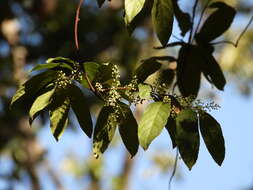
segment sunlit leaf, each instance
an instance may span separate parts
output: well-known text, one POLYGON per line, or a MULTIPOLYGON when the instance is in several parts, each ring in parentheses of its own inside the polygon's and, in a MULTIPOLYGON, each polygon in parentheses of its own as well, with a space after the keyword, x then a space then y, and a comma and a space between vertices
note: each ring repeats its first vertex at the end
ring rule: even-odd
POLYGON ((137 153, 139 145, 138 134, 138 125, 134 116, 130 108, 125 104, 121 103, 120 105, 119 103, 121 115, 121 120, 119 126, 119 130, 120 134, 125 146, 132 157, 137 153))
POLYGON ((125 21, 127 25, 132 22, 132 21, 140 12, 144 6, 145 2, 145 0, 126 0, 124 1, 125 11, 125 21))
POLYGON ((142 149, 146 150, 150 144, 161 132, 167 122, 167 120, 170 114, 171 108, 170 104, 161 102, 156 102, 149 104, 145 110, 140 120, 138 130, 138 134, 140 145, 144 148, 142 149))
POLYGON ((199 50, 196 46, 190 45, 184 45, 180 50, 177 65, 177 84, 182 95, 186 97, 191 96, 192 96, 196 97, 198 93, 200 85, 201 73, 201 65, 203 61, 202 56, 201 58, 199 50))
POLYGON ((173 5, 171 0, 154 0, 154 2, 152 10, 152 20, 156 34, 157 34, 159 40, 164 47, 167 43, 169 39, 172 32, 173 22, 173 14, 174 16, 173 9, 173 5))
POLYGON ((138 85, 139 95, 141 99, 149 99, 150 98, 150 94, 152 90, 151 86, 150 85, 140 84, 138 85))
POLYGON ((211 155, 215 161, 218 165, 221 165, 224 159, 225 155, 225 145, 223 136, 222 131, 220 125, 210 114, 206 113, 201 113, 200 116, 200 130, 205 143, 208 150, 211 155))
POLYGON ((93 139, 93 153, 96 158, 97 158, 105 151, 112 140, 113 136, 114 136, 117 124, 117 120, 114 108, 109 106, 104 106, 100 112, 99 117, 98 115, 97 121, 94 132, 93 139))
POLYGON ((50 104, 51 100, 52 97, 55 91, 55 88, 49 88, 48 91, 47 91, 41 95, 37 97, 35 101, 33 103, 30 109, 29 113, 30 123, 32 123, 32 122, 39 113, 40 112, 43 110, 50 104))
POLYGON ((89 106, 87 105, 87 101, 84 95, 80 89, 76 86, 75 85, 71 85, 68 90, 68 96, 70 100, 71 107, 73 110, 77 118, 81 128, 85 133, 88 137, 91 137, 93 128, 92 123, 91 114, 90 116, 89 106))
POLYGON ((40 90, 51 82, 55 79, 57 75, 55 71, 48 71, 44 72, 34 76, 22 85, 21 85, 13 97, 10 105, 11 106, 17 101, 24 97, 25 98, 29 98, 31 102, 32 101, 34 97, 40 90))
POLYGON ((51 133, 52 131, 53 135, 57 141, 58 141, 61 135, 66 127, 68 123, 68 115, 70 107, 70 99, 64 94, 66 93, 59 93, 53 98, 52 102, 49 107, 50 121, 51 133))
POLYGON ((196 35, 196 39, 199 44, 204 43, 202 44, 207 43, 215 39, 224 33, 231 25, 235 16, 236 12, 234 8, 228 5, 223 2, 215 2, 209 6, 211 7, 209 8, 217 8, 217 10, 210 15, 207 19, 203 25, 201 29, 196 35))
POLYGON ((176 118, 176 144, 179 150, 181 156, 184 162, 188 167, 191 170, 192 167, 195 163, 198 157, 199 147, 200 142, 198 129, 198 125, 197 112, 196 114, 193 110, 187 109, 181 111, 176 118))
POLYGON ((51 58, 47 59, 46 63, 64 63, 70 66, 72 66, 76 63, 74 61, 68 58, 62 57, 54 57, 56 58, 51 58))

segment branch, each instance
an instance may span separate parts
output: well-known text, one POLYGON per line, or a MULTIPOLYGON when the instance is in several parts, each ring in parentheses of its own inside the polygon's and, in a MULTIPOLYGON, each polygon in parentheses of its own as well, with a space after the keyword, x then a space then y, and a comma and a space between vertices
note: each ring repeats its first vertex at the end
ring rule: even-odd
POLYGON ((88 77, 88 76, 85 72, 85 77, 91 90, 94 92, 96 91, 88 77))
POLYGON ((179 154, 179 150, 177 149, 175 160, 172 173, 169 180, 169 185, 168 189, 170 190, 171 188, 171 184, 174 177, 176 173, 177 165, 179 154))
POLYGON ((253 16, 252 16, 249 21, 245 28, 244 29, 241 33, 236 41, 237 42, 227 41, 222 41, 211 43, 212 45, 225 44, 229 44, 234 46, 235 48, 238 47, 240 41, 243 36, 246 32, 250 25, 253 21, 253 16))
POLYGON ((80 19, 79 20, 80 10, 81 6, 83 2, 83 0, 79 0, 79 3, 76 11, 75 22, 74 32, 75 38, 75 44, 78 51, 79 49, 78 34, 78 23, 80 19))

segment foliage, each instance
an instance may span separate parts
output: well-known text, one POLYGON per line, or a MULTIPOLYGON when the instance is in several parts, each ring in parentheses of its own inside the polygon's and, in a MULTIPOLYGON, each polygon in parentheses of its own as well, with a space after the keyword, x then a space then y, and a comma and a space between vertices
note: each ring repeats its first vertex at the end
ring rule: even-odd
MULTIPOLYGON (((51 127, 54 136, 57 141, 68 124, 68 115, 70 108, 74 111, 81 128, 89 138, 93 135, 93 154, 97 159, 108 147, 114 136, 116 129, 118 128, 123 142, 132 157, 137 153, 139 144, 145 151, 154 139, 159 135, 165 127, 168 131, 174 148, 178 148, 180 155, 190 170, 198 158, 200 139, 200 131, 209 152, 217 164, 221 165, 225 156, 225 145, 220 125, 212 116, 208 114, 202 104, 195 100, 198 94, 201 83, 201 73, 213 85, 219 90, 223 90, 226 83, 222 70, 213 55, 214 49, 212 41, 221 35, 230 27, 236 12, 234 8, 222 2, 215 2, 208 6, 209 9, 216 9, 206 20, 200 30, 194 33, 193 21, 196 13, 191 16, 181 10, 177 0, 154 0, 150 11, 154 29, 162 46, 156 49, 161 49, 178 45, 181 47, 177 58, 169 56, 151 57, 142 61, 141 65, 134 71, 128 83, 124 81, 124 86, 122 83, 119 69, 117 65, 112 63, 79 62, 63 57, 50 58, 46 63, 35 66, 32 71, 41 72, 32 77, 18 89, 12 100, 12 106, 27 99, 33 105, 27 105, 29 111, 30 123, 43 111, 49 111, 51 127), (83 90, 90 90, 95 96, 103 102, 103 106, 97 118, 94 130, 93 128, 91 116, 83 90), (182 37, 188 33, 189 37, 188 43, 181 41, 170 44, 168 42, 172 31, 174 15, 178 22, 182 37), (134 104, 142 104, 146 99, 148 104, 138 124, 132 112, 134 104), (146 79, 155 73, 160 73, 155 85, 145 83, 146 79), (173 69, 169 67, 170 63, 177 61, 177 68, 173 69), (177 86, 181 95, 176 95, 173 90, 177 86)), ((145 7, 146 2, 143 0, 125 1, 125 14, 124 18, 126 25, 135 28, 134 21, 145 7)), ((101 7, 104 1, 98 0, 98 3, 101 7)))

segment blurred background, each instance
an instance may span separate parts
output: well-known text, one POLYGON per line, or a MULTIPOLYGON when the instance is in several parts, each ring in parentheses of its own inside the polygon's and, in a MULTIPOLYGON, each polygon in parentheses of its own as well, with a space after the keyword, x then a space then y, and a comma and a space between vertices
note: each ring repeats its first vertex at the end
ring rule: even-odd
MULTIPOLYGON (((122 73, 122 81, 127 81, 132 71, 142 59, 155 55, 176 55, 178 49, 154 50, 153 47, 159 44, 153 32, 150 16, 144 13, 144 20, 131 36, 127 33, 123 19, 123 0, 115 0, 106 2, 102 8, 98 8, 96 1, 86 0, 81 9, 79 28, 79 38, 80 52, 76 51, 74 43, 74 22, 75 12, 78 0, 1 0, 0 5, 0 190, 112 190, 167 189, 175 158, 175 150, 172 149, 170 140, 165 131, 152 143, 149 150, 145 152, 140 148, 135 158, 131 159, 117 135, 103 157, 97 160, 93 158, 91 140, 87 138, 79 128, 75 117, 72 117, 69 127, 62 136, 59 142, 56 142, 51 134, 47 115, 38 118, 30 128, 27 115, 22 107, 10 111, 9 106, 10 100, 18 85, 26 81, 29 75, 29 71, 35 64, 44 63, 47 58, 61 56, 72 58, 80 62, 84 61, 113 62, 118 64, 122 73)), ((180 159, 174 181, 172 183, 172 190, 253 190, 253 152, 252 148, 253 122, 253 98, 252 94, 253 84, 253 23, 241 40, 238 48, 225 44, 216 45, 216 57, 224 70, 227 79, 227 83, 224 92, 220 92, 208 84, 203 82, 199 98, 213 100, 222 107, 218 110, 211 113, 221 124, 226 143, 226 157, 222 166, 217 166, 208 153, 202 140, 198 161, 190 172, 180 159)), ((235 42, 253 14, 253 0, 222 0, 235 7, 238 12, 231 28, 220 40, 229 40, 235 42)), ((90 96, 90 109, 95 117, 98 113, 101 105, 90 96)), ((183 11, 192 12, 193 0, 180 0, 183 11)), ((176 21, 170 42, 176 41, 175 36, 181 38, 176 21)), ((198 17, 206 0, 201 0, 197 10, 198 17)))

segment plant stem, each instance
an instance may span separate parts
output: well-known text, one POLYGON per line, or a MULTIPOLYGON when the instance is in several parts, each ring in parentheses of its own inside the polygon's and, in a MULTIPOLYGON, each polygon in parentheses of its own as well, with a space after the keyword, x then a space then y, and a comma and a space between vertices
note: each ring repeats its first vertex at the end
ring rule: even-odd
POLYGON ((75 41, 76 49, 79 50, 78 33, 78 23, 80 19, 79 20, 80 10, 81 6, 83 2, 83 0, 79 0, 79 2, 76 12, 75 20, 74 33, 75 41))

